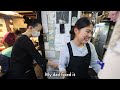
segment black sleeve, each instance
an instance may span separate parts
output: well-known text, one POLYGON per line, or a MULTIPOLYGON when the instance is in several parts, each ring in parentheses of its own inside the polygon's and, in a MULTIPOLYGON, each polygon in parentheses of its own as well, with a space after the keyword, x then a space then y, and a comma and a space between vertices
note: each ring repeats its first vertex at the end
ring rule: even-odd
POLYGON ((48 60, 43 57, 36 49, 33 43, 28 37, 24 37, 24 41, 23 44, 20 45, 33 57, 33 58, 40 66, 40 67, 44 68, 42 67, 46 67, 46 65, 48 61, 48 60))

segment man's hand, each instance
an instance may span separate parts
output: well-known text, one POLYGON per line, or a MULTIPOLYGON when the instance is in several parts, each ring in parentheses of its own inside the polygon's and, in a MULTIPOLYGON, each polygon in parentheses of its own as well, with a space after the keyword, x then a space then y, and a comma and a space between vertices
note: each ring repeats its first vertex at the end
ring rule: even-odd
POLYGON ((58 64, 55 63, 50 60, 49 59, 47 65, 53 67, 55 69, 59 68, 58 67, 58 64))

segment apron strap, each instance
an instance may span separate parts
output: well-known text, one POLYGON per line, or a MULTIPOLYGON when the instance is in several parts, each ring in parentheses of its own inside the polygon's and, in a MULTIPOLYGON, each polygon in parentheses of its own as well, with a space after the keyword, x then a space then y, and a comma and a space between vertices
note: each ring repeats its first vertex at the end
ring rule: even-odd
MULTIPOLYGON (((68 43, 67 44, 69 50, 70 56, 73 56, 72 48, 70 42, 68 43)), ((91 57, 91 51, 90 46, 87 42, 86 45, 86 46, 88 50, 88 52, 90 55, 91 57)))
POLYGON ((67 44, 69 50, 70 56, 73 56, 72 48, 70 42, 68 43, 67 44))
POLYGON ((91 49, 89 44, 87 43, 86 42, 86 46, 88 50, 88 52, 90 55, 91 58, 91 49))

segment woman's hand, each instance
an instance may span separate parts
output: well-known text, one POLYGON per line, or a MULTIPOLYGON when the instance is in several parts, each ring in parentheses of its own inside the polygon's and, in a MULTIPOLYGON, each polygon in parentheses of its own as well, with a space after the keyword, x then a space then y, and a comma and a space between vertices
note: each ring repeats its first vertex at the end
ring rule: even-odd
POLYGON ((60 75, 62 78, 63 79, 65 79, 66 78, 65 73, 66 75, 66 71, 62 71, 61 70, 60 75))

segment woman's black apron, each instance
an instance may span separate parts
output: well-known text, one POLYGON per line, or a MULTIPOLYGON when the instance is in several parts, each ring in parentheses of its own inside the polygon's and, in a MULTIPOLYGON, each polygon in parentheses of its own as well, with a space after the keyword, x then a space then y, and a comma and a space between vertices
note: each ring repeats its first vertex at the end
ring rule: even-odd
POLYGON ((88 71, 91 59, 91 52, 90 47, 88 43, 86 45, 88 50, 88 54, 84 56, 73 56, 73 53, 70 42, 68 43, 67 44, 69 50, 70 56, 70 60, 68 66, 69 67, 66 67, 67 74, 70 75, 72 75, 67 77, 69 79, 88 79, 91 77, 88 75, 88 71))

